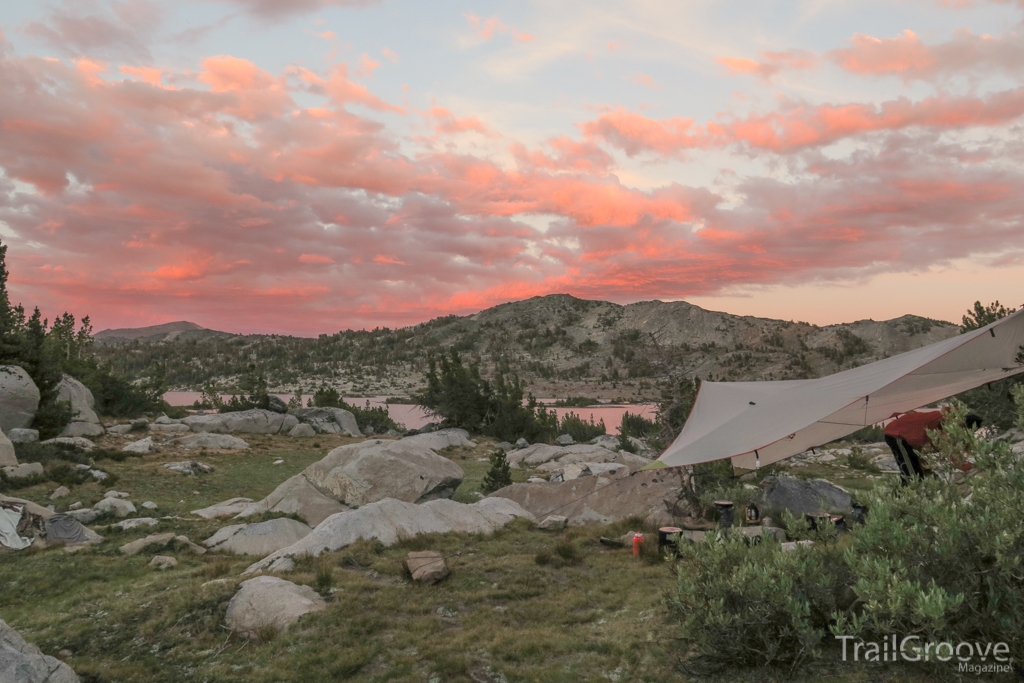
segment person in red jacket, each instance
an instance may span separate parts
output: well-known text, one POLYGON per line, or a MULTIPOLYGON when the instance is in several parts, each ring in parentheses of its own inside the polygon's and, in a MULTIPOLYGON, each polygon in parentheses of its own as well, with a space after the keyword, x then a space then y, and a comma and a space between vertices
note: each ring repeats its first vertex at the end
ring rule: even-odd
MULTIPOLYGON (((924 475, 916 449, 920 449, 931 443, 927 431, 940 429, 947 413, 944 409, 935 411, 909 412, 890 422, 884 429, 884 442, 889 446, 900 469, 903 483, 907 484, 915 477, 919 478, 924 475)), ((981 418, 973 414, 968 414, 965 418, 966 426, 976 430, 981 424, 981 418)))

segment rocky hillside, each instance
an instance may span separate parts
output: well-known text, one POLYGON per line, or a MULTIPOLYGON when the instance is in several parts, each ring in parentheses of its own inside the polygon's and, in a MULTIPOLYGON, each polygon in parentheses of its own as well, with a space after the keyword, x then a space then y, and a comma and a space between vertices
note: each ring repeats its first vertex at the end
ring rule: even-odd
POLYGON ((484 373, 514 372, 526 381, 535 395, 543 397, 585 396, 590 398, 635 400, 659 398, 663 384, 684 377, 733 381, 808 378, 827 374, 916 348, 958 334, 957 325, 910 315, 880 323, 871 320, 821 327, 805 323, 741 316, 705 310, 687 303, 651 301, 626 305, 578 299, 567 295, 553 295, 500 305, 467 317, 449 316, 399 330, 345 331, 312 339, 270 335, 237 336, 197 329, 134 335, 134 330, 100 333, 96 353, 118 373, 135 380, 150 376, 161 363, 175 389, 198 389, 211 380, 228 390, 251 363, 260 367, 276 390, 292 391, 300 385, 308 390, 324 381, 348 395, 408 395, 420 389, 429 358, 454 347, 464 358, 480 363, 484 373))
POLYGON ((108 329, 97 333, 94 337, 97 343, 120 344, 134 340, 153 342, 170 341, 183 341, 191 339, 202 339, 213 337, 233 336, 227 333, 209 330, 191 322, 179 321, 153 326, 134 328, 108 329))

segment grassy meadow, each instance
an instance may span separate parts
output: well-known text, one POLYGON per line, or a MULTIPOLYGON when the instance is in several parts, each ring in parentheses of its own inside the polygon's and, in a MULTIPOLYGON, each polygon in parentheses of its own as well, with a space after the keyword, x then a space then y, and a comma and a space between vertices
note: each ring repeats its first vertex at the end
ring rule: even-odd
MULTIPOLYGON (((692 658, 667 616, 663 597, 675 585, 672 565, 652 553, 640 558, 599 543, 600 536, 616 537, 639 525, 635 520, 544 533, 522 519, 490 537, 459 534, 419 537, 390 548, 366 541, 314 560, 306 559, 281 577, 319 590, 329 605, 325 611, 307 615, 287 632, 258 641, 237 637, 224 628, 225 609, 252 558, 160 550, 125 558, 117 549, 127 541, 171 530, 198 543, 232 520, 200 520, 188 512, 238 495, 258 499, 334 447, 354 440, 335 436, 301 440, 278 436, 250 438, 251 452, 161 452, 120 462, 102 461, 101 466, 119 477, 115 489, 128 492, 136 506, 149 499, 157 505, 158 526, 126 532, 97 528, 107 541, 74 554, 55 549, 0 553, 0 616, 47 653, 65 659, 85 682, 141 682, 416 681, 420 682, 607 681, 817 681, 827 677, 842 681, 929 680, 918 671, 891 666, 844 665, 836 652, 804 670, 713 670, 692 658), (402 562, 407 551, 432 548, 448 555, 452 575, 434 587, 409 583, 402 562), (164 470, 161 463, 192 457, 216 468, 210 475, 190 476, 164 470), (154 554, 173 554, 180 563, 162 573, 146 566, 154 554)), ((456 500, 475 501, 493 443, 482 440, 477 448, 451 449, 444 454, 456 460, 467 473, 456 500)), ((76 487, 57 509, 79 500, 90 506, 108 488, 91 483, 76 487)), ((46 504, 54 484, 41 484, 11 493, 46 504)), ((863 473, 837 467, 815 466, 813 474, 843 474, 870 484, 863 473)), ((517 482, 529 475, 522 469, 512 471, 517 482)))

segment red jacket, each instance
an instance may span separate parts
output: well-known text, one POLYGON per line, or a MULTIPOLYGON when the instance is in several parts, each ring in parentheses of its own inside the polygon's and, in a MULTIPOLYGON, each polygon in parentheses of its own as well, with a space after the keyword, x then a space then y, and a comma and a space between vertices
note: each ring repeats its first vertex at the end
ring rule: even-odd
POLYGON ((907 413, 889 423, 884 429, 884 434, 888 436, 901 437, 914 448, 921 448, 930 443, 926 430, 934 430, 940 428, 946 413, 938 411, 914 412, 907 413))

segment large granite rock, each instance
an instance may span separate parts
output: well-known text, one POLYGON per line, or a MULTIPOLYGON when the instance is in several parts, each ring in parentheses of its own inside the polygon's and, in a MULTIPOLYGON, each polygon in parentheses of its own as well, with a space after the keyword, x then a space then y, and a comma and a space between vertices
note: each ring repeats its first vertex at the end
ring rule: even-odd
POLYGON ((34 463, 23 463, 12 466, 6 466, 0 469, 8 479, 21 479, 36 476, 42 476, 44 473, 44 469, 41 463, 36 462, 34 463))
POLYGON ((34 645, 26 642, 21 635, 5 622, 0 619, 0 680, 4 683, 79 683, 79 678, 67 664, 49 655, 45 655, 34 645))
POLYGON ((631 517, 649 518, 659 523, 667 522, 674 518, 685 516, 688 511, 678 495, 687 484, 686 473, 680 468, 636 472, 631 475, 622 469, 599 476, 586 476, 558 484, 516 483, 497 491, 490 496, 513 500, 539 519, 555 514, 567 517, 571 526, 589 523, 608 523, 631 517))
POLYGON ((824 479, 804 480, 786 476, 767 477, 761 482, 762 492, 760 498, 763 513, 777 520, 784 509, 799 517, 811 513, 825 512, 835 514, 844 514, 852 511, 852 498, 848 491, 824 479))
POLYGON ((315 556, 345 547, 361 539, 377 539, 386 547, 422 534, 456 532, 489 534, 518 518, 534 519, 530 513, 511 500, 491 497, 469 505, 445 499, 435 500, 419 505, 392 499, 384 499, 356 509, 338 513, 321 522, 310 534, 296 543, 280 550, 247 568, 245 573, 252 573, 269 567, 282 557, 315 556))
POLYGON ((563 447, 544 444, 535 444, 522 449, 514 451, 506 456, 510 466, 516 467, 523 465, 538 466, 554 462, 562 464, 585 462, 618 462, 622 464, 642 465, 649 464, 649 460, 624 451, 615 451, 598 445, 584 444, 579 444, 563 447))
POLYGON ((375 440, 351 444, 334 449, 324 458, 282 484, 266 498, 238 516, 243 517, 270 512, 295 513, 314 526, 333 513, 388 498, 417 503, 452 496, 465 475, 458 465, 411 439, 397 441, 375 440))
POLYGON ((148 454, 154 451, 156 447, 152 437, 147 437, 145 438, 125 445, 121 450, 125 452, 136 454, 148 454))
POLYGON ((219 530, 211 537, 202 542, 212 552, 246 555, 263 557, 297 542, 309 534, 312 530, 309 526, 293 519, 279 518, 253 524, 240 524, 228 526, 219 530))
POLYGON ((225 621, 229 630, 247 637, 258 637, 268 629, 275 631, 285 631, 303 615, 325 609, 327 604, 311 587, 298 585, 280 578, 271 576, 260 576, 244 582, 228 604, 225 621))
POLYGON ((104 430, 95 411, 95 400, 91 391, 82 383, 69 375, 64 375, 58 386, 58 400, 70 403, 73 416, 71 421, 60 434, 64 437, 84 437, 99 436, 103 434, 104 430))
POLYGON ((310 425, 319 434, 337 434, 342 433, 355 438, 361 437, 362 433, 353 414, 349 411, 338 408, 299 408, 293 414, 302 422, 310 425))
POLYGON ((262 434, 270 434, 287 433, 299 422, 295 416, 277 413, 273 411, 258 409, 237 412, 205 415, 193 415, 182 419, 181 423, 186 425, 194 432, 209 432, 225 434, 239 433, 262 434))
POLYGON ((16 455, 14 446, 10 439, 2 432, 0 432, 0 467, 17 466, 18 462, 16 455))
POLYGON ((0 431, 6 433, 15 428, 26 428, 30 426, 35 416, 40 400, 40 393, 34 382, 25 370, 19 366, 9 365, 0 365, 0 431))
POLYGON ((112 497, 101 499, 96 505, 92 508, 104 514, 111 514, 119 518, 125 517, 129 515, 138 513, 135 507, 130 501, 112 497))
POLYGON ((95 448, 95 443, 88 439, 83 437, 57 437, 41 441, 42 444, 55 444, 67 446, 80 450, 88 452, 95 448))

